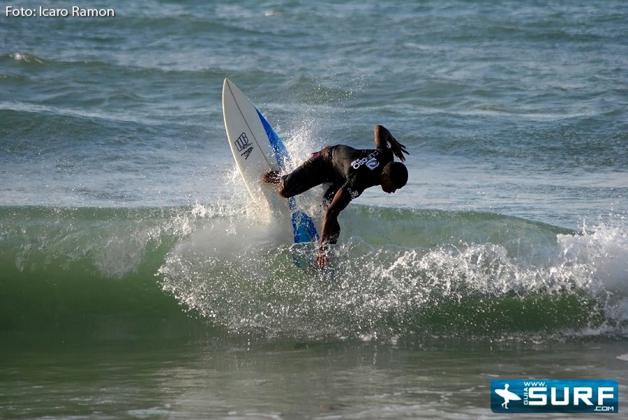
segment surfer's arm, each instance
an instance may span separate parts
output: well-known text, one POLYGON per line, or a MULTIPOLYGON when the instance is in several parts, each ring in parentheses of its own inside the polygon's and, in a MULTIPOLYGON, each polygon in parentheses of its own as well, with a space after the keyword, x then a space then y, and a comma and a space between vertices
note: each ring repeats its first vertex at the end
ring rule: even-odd
POLYGON ((404 154, 409 154, 405 146, 397 141, 387 128, 381 125, 376 125, 374 129, 374 142, 377 149, 388 150, 390 149, 394 155, 398 157, 402 162, 406 160, 404 154))
POLYGON ((325 213, 320 242, 316 257, 316 262, 320 268, 324 268, 327 263, 327 250, 328 244, 335 244, 338 238, 340 231, 340 226, 337 219, 340 212, 348 205, 352 198, 350 192, 346 186, 342 186, 335 194, 325 213))
POLYGON ((337 219, 339 214, 350 202, 352 198, 350 193, 346 187, 341 187, 335 194, 330 204, 325 213, 320 242, 322 249, 326 245, 336 243, 340 232, 340 226, 337 219))

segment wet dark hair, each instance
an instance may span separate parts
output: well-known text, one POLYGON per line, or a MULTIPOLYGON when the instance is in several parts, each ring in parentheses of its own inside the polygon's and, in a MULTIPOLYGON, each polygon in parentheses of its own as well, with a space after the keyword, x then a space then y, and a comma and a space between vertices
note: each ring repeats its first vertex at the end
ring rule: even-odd
POLYGON ((407 182, 408 177, 408 173, 407 169, 405 165, 399 162, 391 162, 384 166, 382 173, 389 177, 396 189, 404 186, 407 182))

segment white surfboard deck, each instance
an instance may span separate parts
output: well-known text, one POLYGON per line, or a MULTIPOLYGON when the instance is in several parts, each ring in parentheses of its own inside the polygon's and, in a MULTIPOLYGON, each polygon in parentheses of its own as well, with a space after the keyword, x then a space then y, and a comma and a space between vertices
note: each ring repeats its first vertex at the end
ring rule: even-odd
POLYGON ((223 84, 222 101, 224 122, 229 144, 236 164, 251 197, 259 206, 267 208, 272 212, 277 212, 281 214, 288 214, 288 205, 285 199, 279 200, 274 186, 263 183, 261 179, 264 174, 271 170, 280 170, 267 137, 265 130, 260 121, 255 107, 233 82, 226 78, 223 84))
POLYGON ((299 208, 296 198, 286 199, 278 195, 275 185, 267 184, 262 181, 263 175, 271 170, 281 171, 282 167, 289 161, 289 156, 284 144, 265 118, 235 84, 226 78, 223 84, 222 100, 224 121, 228 140, 233 156, 246 188, 256 204, 267 209, 272 216, 284 218, 292 223, 294 243, 315 242, 318 237, 314 224, 310 217, 299 208))

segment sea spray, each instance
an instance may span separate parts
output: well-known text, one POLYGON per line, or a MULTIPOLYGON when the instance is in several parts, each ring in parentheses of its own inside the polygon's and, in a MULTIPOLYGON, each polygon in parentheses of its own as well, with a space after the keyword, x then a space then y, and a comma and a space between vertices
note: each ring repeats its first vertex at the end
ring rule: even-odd
MULTIPOLYGON (((575 264, 566 257, 556 234, 559 229, 518 219, 487 215, 442 212, 428 231, 432 233, 444 228, 449 219, 459 219, 465 233, 473 237, 484 235, 496 239, 489 231, 501 228, 524 235, 525 227, 530 232, 514 244, 509 238, 501 237, 501 243, 457 241, 427 246, 423 241, 435 239, 434 235, 414 237, 416 244, 412 247, 407 236, 399 246, 394 240, 382 245, 378 236, 368 232, 374 221, 352 229, 350 237, 334 248, 331 265, 327 271, 303 270, 292 265, 290 247, 257 238, 255 246, 243 245, 238 252, 212 254, 205 245, 198 247, 199 237, 169 253, 160 271, 163 286, 188 308, 237 333, 255 331, 270 335, 306 336, 310 337, 439 333, 454 336, 548 331, 557 332, 569 329, 587 328, 615 318, 603 292, 596 286, 597 279, 591 264, 575 264), (531 248, 544 257, 525 255, 531 248), (479 218, 481 229, 473 232, 473 226, 479 218), (532 242, 531 246, 521 246, 521 239, 532 242), (548 234, 555 239, 550 243, 544 237, 548 234)), ((379 226, 393 228, 398 210, 375 209, 379 226)), ((419 212, 405 212, 405 216, 420 225, 424 223, 419 212)), ((248 227, 238 225, 238 237, 249 235, 248 227)), ((354 217, 366 209, 358 208, 350 213, 354 217)), ((577 233, 568 234, 561 237, 580 237, 577 233)), ((616 332, 624 333, 618 324, 616 332)))

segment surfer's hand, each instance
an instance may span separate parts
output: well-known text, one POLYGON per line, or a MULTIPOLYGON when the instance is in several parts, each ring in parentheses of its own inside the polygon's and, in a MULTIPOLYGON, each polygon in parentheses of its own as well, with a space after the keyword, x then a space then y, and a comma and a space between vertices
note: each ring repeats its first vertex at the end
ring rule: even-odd
POLYGON ((328 262, 327 250, 326 247, 322 246, 320 247, 319 247, 316 253, 316 265, 321 269, 325 268, 328 262))
POLYGON ((316 257, 316 263, 318 267, 319 268, 321 269, 325 268, 328 262, 328 258, 326 254, 324 253, 318 253, 316 257))
POLYGON ((278 171, 271 170, 263 175, 262 180, 263 182, 273 184, 278 184, 280 181, 280 176, 278 171))

